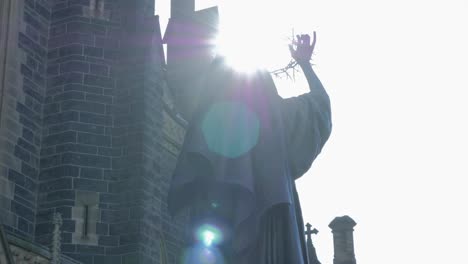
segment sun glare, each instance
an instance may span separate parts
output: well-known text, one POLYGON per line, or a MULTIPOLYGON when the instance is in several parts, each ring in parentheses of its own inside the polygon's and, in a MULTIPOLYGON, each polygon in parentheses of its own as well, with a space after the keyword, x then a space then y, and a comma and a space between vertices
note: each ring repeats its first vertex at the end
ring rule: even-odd
POLYGON ((281 6, 272 4, 264 5, 261 2, 252 4, 250 1, 248 5, 240 1, 233 1, 236 3, 224 3, 220 5, 220 21, 219 34, 217 40, 217 53, 225 58, 227 63, 236 70, 244 72, 252 72, 259 69, 269 69, 271 70, 282 67, 288 63, 289 57, 287 44, 290 42, 291 34, 291 28, 287 23, 283 23, 284 19, 278 16, 281 6), (268 10, 264 6, 269 6, 268 10))

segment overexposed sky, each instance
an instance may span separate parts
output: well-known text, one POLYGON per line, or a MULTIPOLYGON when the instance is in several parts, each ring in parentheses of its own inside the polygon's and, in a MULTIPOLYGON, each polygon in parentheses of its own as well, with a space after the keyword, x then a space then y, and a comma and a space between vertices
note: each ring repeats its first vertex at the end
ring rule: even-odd
MULTIPOLYGON (((310 33, 317 30, 317 45, 313 59, 316 71, 331 96, 334 128, 331 137, 310 171, 297 182, 305 220, 321 231, 314 239, 320 261, 324 264, 333 264, 333 249, 332 236, 328 225, 335 216, 350 215, 358 224, 355 229, 355 251, 358 264, 416 264, 464 263, 466 259, 468 228, 468 143, 468 3, 464 0, 404 0, 382 1, 360 0, 351 1, 339 0, 287 0, 275 1, 257 0, 217 1, 197 0, 197 9, 218 5, 224 27, 237 47, 237 56, 248 56, 248 47, 260 44, 266 57, 255 54, 273 68, 288 63, 287 39, 293 27, 296 33, 310 33)), ((299 77, 296 82, 278 79, 277 84, 282 96, 287 97, 297 95, 307 90, 305 81, 299 77)), ((161 23, 166 24, 169 14, 169 0, 156 2, 156 13, 161 15, 161 23)))

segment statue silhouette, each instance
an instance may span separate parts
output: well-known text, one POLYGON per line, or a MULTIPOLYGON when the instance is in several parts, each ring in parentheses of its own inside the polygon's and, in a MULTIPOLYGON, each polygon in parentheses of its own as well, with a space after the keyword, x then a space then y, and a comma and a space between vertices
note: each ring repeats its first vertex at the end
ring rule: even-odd
MULTIPOLYGON (((314 31, 312 44, 308 35, 297 36, 296 47, 290 47, 292 56, 302 68, 310 87, 310 92, 293 98, 282 99, 278 94, 269 72, 261 71, 249 75, 239 73, 226 66, 223 59, 218 57, 193 80, 185 83, 198 93, 193 96, 196 106, 190 114, 189 123, 185 139, 171 183, 168 200, 169 210, 174 214, 183 208, 191 208, 193 217, 190 226, 194 236, 187 263, 198 263, 196 259, 215 255, 229 263, 244 264, 308 264, 307 253, 301 209, 294 181, 300 177, 308 170, 329 137, 331 130, 331 115, 329 98, 323 86, 311 67, 310 62, 316 39, 314 31), (205 248, 198 248, 197 244, 204 244, 205 248)), ((220 260, 209 263, 225 263, 220 260)))

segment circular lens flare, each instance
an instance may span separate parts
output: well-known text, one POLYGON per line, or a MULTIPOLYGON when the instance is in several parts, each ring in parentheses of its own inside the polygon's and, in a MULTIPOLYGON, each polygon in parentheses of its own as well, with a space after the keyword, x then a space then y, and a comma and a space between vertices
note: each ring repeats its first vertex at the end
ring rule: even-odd
POLYGON ((232 158, 237 158, 249 152, 258 142, 260 130, 260 121, 256 114, 244 103, 236 101, 223 101, 213 104, 204 117, 202 125, 202 130, 204 138, 210 150, 225 157, 232 158))

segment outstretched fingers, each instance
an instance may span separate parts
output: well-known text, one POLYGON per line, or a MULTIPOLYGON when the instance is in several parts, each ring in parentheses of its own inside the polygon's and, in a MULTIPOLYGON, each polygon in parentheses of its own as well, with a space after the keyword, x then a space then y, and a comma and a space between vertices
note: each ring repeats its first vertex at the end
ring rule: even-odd
MULTIPOLYGON (((314 31, 313 34, 313 38, 311 46, 311 50, 313 51, 315 47, 316 41, 316 31, 314 31)), ((310 41, 310 36, 309 38, 309 43, 310 41)))
POLYGON ((314 31, 312 37, 313 35, 312 44, 311 41, 311 36, 307 34, 296 35, 295 39, 291 45, 289 45, 289 49, 292 56, 297 62, 301 63, 310 61, 315 47, 316 41, 316 32, 314 31))

